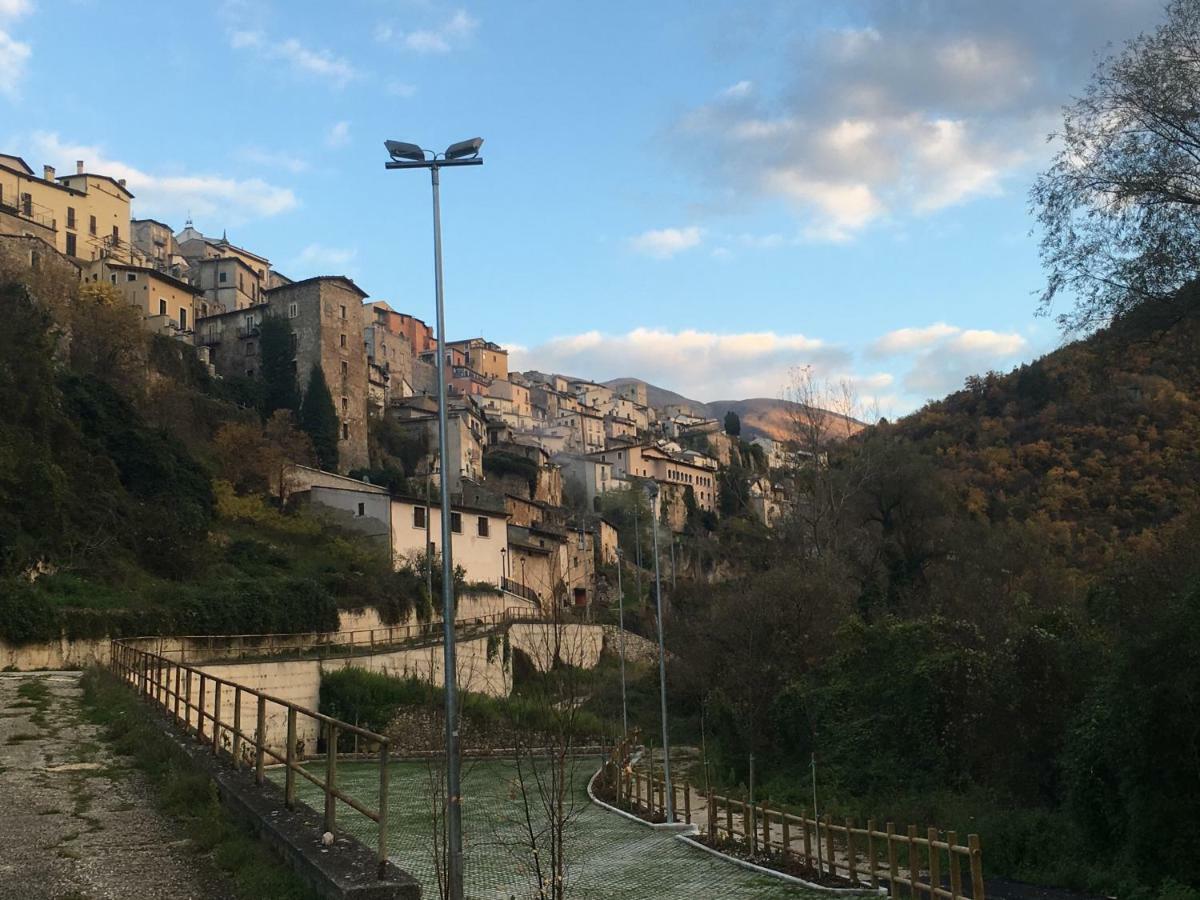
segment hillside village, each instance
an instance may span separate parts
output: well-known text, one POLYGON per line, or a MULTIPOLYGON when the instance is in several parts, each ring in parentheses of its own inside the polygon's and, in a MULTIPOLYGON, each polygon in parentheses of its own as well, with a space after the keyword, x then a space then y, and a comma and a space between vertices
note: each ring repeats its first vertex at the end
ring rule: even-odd
MULTIPOLYGON (((423 319, 372 297, 348 276, 326 275, 294 280, 273 267, 263 247, 252 250, 201 232, 190 219, 177 231, 168 222, 132 217, 133 195, 124 181, 89 171, 83 159, 69 175, 45 165, 39 174, 20 156, 0 153, 0 244, 37 265, 69 266, 82 282, 109 286, 140 312, 145 329, 192 347, 201 364, 219 380, 253 381, 264 373, 263 323, 272 318, 287 322, 295 384, 303 390, 317 366, 329 388, 337 418, 336 466, 294 466, 273 486, 282 499, 302 503, 375 540, 386 540, 397 563, 435 556, 440 514, 428 503, 437 486, 437 337, 423 319), (380 427, 412 449, 400 492, 373 482, 373 435, 380 427)), ((791 503, 782 473, 806 455, 797 447, 760 434, 744 444, 723 422, 697 414, 687 403, 648 404, 646 383, 628 379, 612 386, 551 373, 510 371, 506 348, 481 336, 448 341, 444 363, 449 402, 449 479, 453 500, 454 559, 469 581, 488 583, 543 606, 556 592, 562 602, 586 608, 602 589, 597 570, 616 562, 617 533, 603 511, 613 497, 655 482, 653 516, 677 533, 698 517, 712 524, 720 513, 721 468, 745 457, 753 462, 742 485, 743 509, 768 527, 779 521, 791 503)))

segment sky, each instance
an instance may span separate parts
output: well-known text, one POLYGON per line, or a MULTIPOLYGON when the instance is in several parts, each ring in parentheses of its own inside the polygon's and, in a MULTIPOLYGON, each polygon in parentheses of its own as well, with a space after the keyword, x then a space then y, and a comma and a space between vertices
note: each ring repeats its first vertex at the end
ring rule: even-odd
POLYGON ((83 158, 89 170, 128 179, 136 216, 195 226, 266 256, 289 278, 347 273, 374 299, 434 321, 430 188, 424 171, 385 171, 387 137, 435 148, 482 135, 484 166, 444 171, 442 185, 447 328, 451 339, 482 335, 510 348, 510 365, 593 378, 638 377, 701 401, 785 396, 797 370, 853 386, 864 407, 895 417, 960 387, 968 374, 1009 368, 1049 351, 1065 339, 1051 318, 1035 316, 1042 279, 1027 190, 1055 150, 1048 137, 1105 52, 1162 20, 1162 0, 804 0, 611 2, 363 0, 167 4, 140 0, 0 0, 0 150, 68 172, 83 158))

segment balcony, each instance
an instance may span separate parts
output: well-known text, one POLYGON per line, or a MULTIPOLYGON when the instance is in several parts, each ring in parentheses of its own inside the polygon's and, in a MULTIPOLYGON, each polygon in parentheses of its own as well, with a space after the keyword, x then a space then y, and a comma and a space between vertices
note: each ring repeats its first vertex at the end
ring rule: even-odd
POLYGON ((0 211, 26 220, 52 231, 56 230, 56 222, 49 208, 33 202, 29 195, 24 195, 18 200, 7 196, 0 200, 0 211))

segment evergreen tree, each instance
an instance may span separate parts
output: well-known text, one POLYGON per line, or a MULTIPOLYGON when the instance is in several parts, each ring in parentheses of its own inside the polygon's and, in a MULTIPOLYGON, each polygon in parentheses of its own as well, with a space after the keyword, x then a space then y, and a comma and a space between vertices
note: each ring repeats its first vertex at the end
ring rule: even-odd
POLYGON ((293 332, 289 320, 281 316, 267 316, 262 322, 260 328, 261 377, 264 383, 264 397, 261 412, 266 420, 277 410, 284 409, 296 413, 300 406, 300 396, 293 364, 293 332))
POLYGON ((320 468, 331 471, 336 470, 338 461, 338 443, 340 426, 335 407, 323 371, 319 365, 313 365, 300 409, 300 424, 312 441, 320 468))
POLYGON ((728 410, 724 417, 724 429, 725 433, 736 438, 740 435, 741 429, 740 417, 732 410, 728 410))

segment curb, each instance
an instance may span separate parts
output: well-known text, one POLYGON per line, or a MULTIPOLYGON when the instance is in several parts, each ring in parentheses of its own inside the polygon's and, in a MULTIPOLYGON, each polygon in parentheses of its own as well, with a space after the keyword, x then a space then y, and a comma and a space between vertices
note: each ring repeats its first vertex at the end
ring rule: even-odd
POLYGON ((602 769, 596 772, 589 780, 587 787, 587 794, 592 802, 608 811, 616 814, 645 827, 660 831, 675 832, 681 834, 699 834, 698 825, 682 823, 650 823, 633 814, 620 809, 598 798, 594 792, 594 783, 601 773, 602 769))
MULTIPOLYGON (((768 876, 814 890, 837 895, 855 895, 860 896, 869 895, 873 892, 870 887, 854 888, 834 888, 815 883, 729 855, 697 841, 686 835, 676 835, 676 839, 719 858, 761 875, 768 876)), ((886 890, 880 888, 875 891, 878 895, 886 895, 886 890)))

